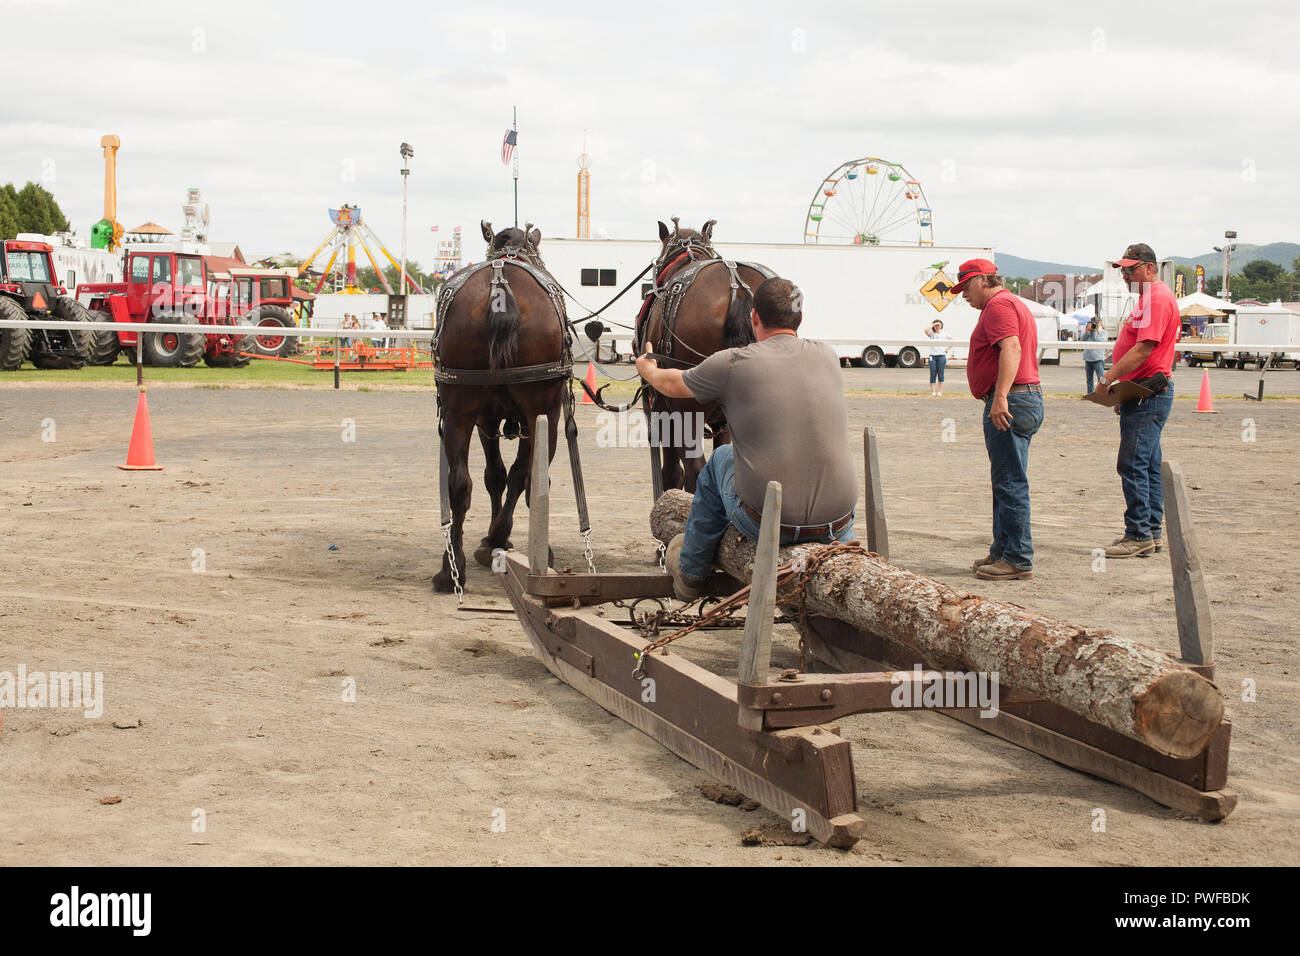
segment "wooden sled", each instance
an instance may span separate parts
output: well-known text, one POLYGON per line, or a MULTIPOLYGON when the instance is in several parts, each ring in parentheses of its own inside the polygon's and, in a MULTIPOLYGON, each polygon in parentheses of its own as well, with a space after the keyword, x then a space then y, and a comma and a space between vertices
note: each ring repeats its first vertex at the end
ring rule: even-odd
MULTIPOLYGON (((504 589, 539 658, 554 675, 683 758, 828 845, 847 849, 865 834, 865 820, 858 814, 851 744, 839 735, 838 718, 859 713, 887 713, 921 708, 920 680, 907 653, 834 618, 810 617, 804 637, 815 659, 845 673, 796 675, 794 680, 770 677, 770 659, 779 533, 780 487, 769 485, 753 572, 753 588, 740 649, 739 682, 733 683, 673 653, 647 655, 637 672, 638 655, 647 642, 638 634, 601 617, 590 605, 628 598, 671 598, 672 580, 669 574, 558 574, 548 566, 549 513, 546 441, 537 440, 531 491, 528 558, 508 551, 499 565, 504 589), (896 690, 902 681, 918 682, 914 705, 898 706, 896 690)), ((1230 726, 1226 719, 1203 752, 1186 760, 1173 759, 1039 698, 1001 687, 998 717, 980 718, 976 706, 939 712, 1067 765, 1142 792, 1159 802, 1210 820, 1220 820, 1233 810, 1237 798, 1225 786, 1230 726)), ((868 523, 872 538, 886 534, 879 503, 878 473, 868 457, 868 523)), ((545 435, 546 419, 538 417, 539 434, 545 435)), ((1171 548, 1177 530, 1171 518, 1171 548)))

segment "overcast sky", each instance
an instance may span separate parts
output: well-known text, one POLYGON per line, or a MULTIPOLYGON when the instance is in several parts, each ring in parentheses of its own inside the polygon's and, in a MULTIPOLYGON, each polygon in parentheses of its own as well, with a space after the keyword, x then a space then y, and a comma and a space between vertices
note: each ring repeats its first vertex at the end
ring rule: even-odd
POLYGON ((551 235, 574 235, 576 159, 585 139, 592 162, 592 230, 617 238, 654 238, 656 220, 680 215, 685 226, 716 218, 715 240, 801 241, 808 203, 825 175, 845 161, 870 154, 901 162, 922 183, 933 211, 936 244, 983 245, 1026 257, 1093 266, 1131 242, 1146 241, 1162 256, 1206 253, 1228 227, 1250 243, 1300 239, 1300 15, 1293 2, 1202 3, 1092 2, 1086 4, 902 2, 592 3, 470 4, 317 3, 0 0, 7 35, 29 41, 6 49, 5 93, 0 111, 0 181, 43 181, 82 236, 102 214, 102 133, 119 134, 118 219, 129 228, 150 219, 178 231, 185 187, 198 185, 212 208, 212 240, 238 241, 249 258, 286 250, 307 254, 328 234, 327 208, 354 202, 395 255, 401 242, 400 142, 411 142, 409 255, 427 265, 434 256, 432 225, 464 225, 470 257, 479 256, 478 220, 512 220, 512 181, 499 150, 514 105, 519 109, 520 215, 551 235))

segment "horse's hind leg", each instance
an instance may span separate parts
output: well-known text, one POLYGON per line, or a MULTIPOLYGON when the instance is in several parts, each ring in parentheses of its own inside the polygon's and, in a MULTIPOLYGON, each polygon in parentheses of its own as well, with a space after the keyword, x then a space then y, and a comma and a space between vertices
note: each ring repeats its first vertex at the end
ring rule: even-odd
MULTIPOLYGON (((464 587, 467 573, 463 545, 463 523, 471 501, 472 482, 468 467, 469 442, 475 425, 475 417, 446 415, 444 419, 444 442, 449 465, 449 496, 452 513, 452 547, 461 586, 464 587)), ((434 577, 433 586, 434 592, 445 593, 453 591, 453 583, 448 556, 444 546, 441 569, 434 577)))
POLYGON ((483 538, 474 553, 476 561, 482 566, 491 566, 491 551, 496 547, 509 548, 508 533, 500 539, 494 537, 493 530, 497 525, 502 509, 502 500, 508 481, 506 468, 501 454, 498 421, 491 416, 481 416, 478 422, 478 433, 486 460, 484 481, 491 505, 491 522, 488 535, 483 538))

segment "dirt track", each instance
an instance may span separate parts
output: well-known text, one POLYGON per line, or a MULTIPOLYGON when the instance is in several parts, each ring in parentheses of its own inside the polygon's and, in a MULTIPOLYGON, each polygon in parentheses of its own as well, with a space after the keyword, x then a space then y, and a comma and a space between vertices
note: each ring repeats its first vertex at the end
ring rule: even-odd
MULTIPOLYGON (((695 788, 708 778, 547 674, 512 615, 457 614, 454 599, 428 592, 439 545, 432 395, 408 392, 159 390, 150 395, 161 473, 120 473, 135 400, 134 389, 0 388, 0 669, 103 671, 105 704, 96 720, 66 709, 4 709, 0 741, 0 864, 555 863, 1037 863, 1292 864, 1300 851, 1295 583, 1300 563, 1293 541, 1300 512, 1299 402, 1218 402, 1219 416, 1197 416, 1180 400, 1165 434, 1165 455, 1182 463, 1208 564, 1220 680, 1234 725, 1230 780, 1241 802, 1226 823, 1207 825, 934 714, 847 718, 868 836, 847 854, 818 847, 742 847, 740 833, 775 817, 706 801, 695 788), (1241 702, 1242 679, 1257 682, 1258 702, 1241 702), (1093 808, 1107 810, 1107 832, 1092 832, 1093 808), (42 442, 43 419, 54 419, 57 441, 42 442), (1255 420, 1255 442, 1242 441, 1244 417, 1255 420), (343 442, 344 419, 355 420, 356 442, 343 442), (355 679, 356 702, 343 701, 344 679, 355 679), (204 811, 206 831, 193 830, 194 810, 204 811)), ((1108 411, 1049 396, 1046 421, 1030 452, 1037 570, 1032 582, 979 583, 966 569, 988 541, 988 478, 976 403, 961 396, 958 369, 946 397, 851 397, 849 414, 861 473, 860 427, 873 423, 880 437, 893 558, 900 565, 953 584, 1177 649, 1167 553, 1091 572, 1091 550, 1121 532, 1122 495, 1113 469, 1118 427, 1108 411), (956 442, 941 441, 944 419, 952 419, 956 442)), ((595 449, 593 410, 580 420, 598 560, 606 570, 647 566, 649 489, 642 449, 595 449)), ((578 564, 581 553, 566 467, 557 459, 551 528, 558 562, 578 564)), ((695 640, 688 655, 724 670, 734 666, 734 633, 695 640)), ((472 602, 507 606, 488 573, 471 569, 472 602)), ((1253 391, 1254 374, 1215 372, 1217 393, 1253 391)), ((468 540, 487 527, 479 460, 468 540)), ((921 373, 890 372, 889 386, 926 387, 921 373)), ((520 507, 515 545, 525 544, 527 511, 520 507)), ((1180 373, 1179 394, 1192 392, 1200 377, 1180 373)), ((1062 391, 1083 371, 1060 368, 1062 391)))

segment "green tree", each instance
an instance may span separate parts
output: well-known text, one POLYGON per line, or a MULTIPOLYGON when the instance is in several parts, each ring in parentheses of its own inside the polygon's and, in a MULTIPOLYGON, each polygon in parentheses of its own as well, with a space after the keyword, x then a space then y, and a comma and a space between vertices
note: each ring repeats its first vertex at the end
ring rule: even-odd
POLYGON ((19 213, 17 205, 17 195, 11 184, 0 187, 0 240, 13 239, 21 229, 19 227, 19 213))
POLYGON ((47 235, 68 230, 71 226, 50 193, 35 182, 29 182, 15 195, 18 214, 19 231, 38 233, 47 235))

